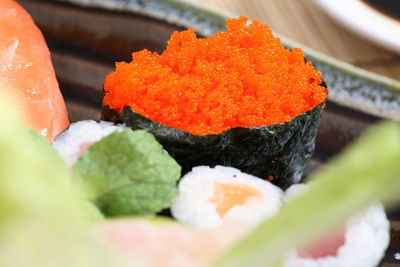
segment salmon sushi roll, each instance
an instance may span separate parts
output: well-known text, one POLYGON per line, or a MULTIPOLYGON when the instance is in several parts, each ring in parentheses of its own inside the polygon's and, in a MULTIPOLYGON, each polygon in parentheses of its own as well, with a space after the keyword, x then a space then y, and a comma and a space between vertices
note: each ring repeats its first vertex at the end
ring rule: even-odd
POLYGON ((283 200, 283 191, 278 187, 269 182, 244 173, 237 169, 230 167, 216 166, 214 169, 207 166, 196 167, 182 178, 179 184, 179 197, 174 200, 171 209, 173 217, 180 222, 193 227, 200 228, 212 228, 227 223, 242 223, 251 226, 272 215, 279 211, 283 200))
MULTIPOLYGON (((390 238, 390 225, 382 205, 377 203, 366 208, 357 214, 351 217, 346 223, 330 233, 304 248, 294 250, 284 266, 287 267, 352 267, 356 266, 371 267, 377 266, 382 258, 389 244, 390 238)), ((292 185, 287 191, 285 196, 286 200, 307 190, 307 185, 292 185)))
POLYGON ((123 125, 116 125, 110 122, 101 121, 97 122, 93 120, 85 120, 73 123, 72 123, 68 129, 62 133, 54 140, 53 144, 54 148, 58 151, 65 161, 70 168, 73 165, 79 157, 83 155, 84 151, 93 144, 116 131, 120 132, 127 128, 123 125))

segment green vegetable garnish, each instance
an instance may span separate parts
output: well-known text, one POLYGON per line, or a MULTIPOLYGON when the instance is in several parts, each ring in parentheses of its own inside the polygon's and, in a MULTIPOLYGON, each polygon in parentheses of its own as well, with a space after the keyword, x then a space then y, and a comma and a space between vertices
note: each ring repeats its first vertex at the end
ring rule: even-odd
POLYGON ((22 126, 20 126, 21 128, 20 132, 24 132, 24 134, 29 135, 31 145, 32 145, 37 153, 41 156, 45 155, 45 157, 50 159, 51 157, 52 165, 57 165, 56 168, 61 169, 62 169, 63 174, 67 172, 68 168, 65 162, 57 150, 55 150, 53 146, 50 144, 48 140, 41 135, 36 131, 32 129, 28 129, 22 126))
POLYGON ((90 222, 86 218, 86 210, 83 206, 84 201, 83 194, 75 187, 70 184, 72 180, 66 167, 57 153, 47 141, 38 134, 19 125, 7 108, 0 105, 0 123, 1 127, 0 136, 0 267, 43 267, 66 266, 84 267, 121 266, 115 261, 113 256, 97 240, 91 230, 90 222))
POLYGON ((282 266, 282 260, 290 248, 303 246, 342 223, 349 217, 367 205, 379 200, 389 204, 399 200, 400 192, 400 124, 393 122, 385 122, 374 128, 346 151, 313 176, 309 189, 304 193, 290 201, 279 214, 263 222, 253 231, 236 244, 213 265, 230 267, 239 266, 282 266))
POLYGON ((173 199, 178 193, 176 184, 180 176, 180 167, 173 158, 163 151, 162 147, 151 134, 145 131, 127 129, 121 132, 116 132, 104 138, 90 147, 73 167, 74 173, 83 180, 89 192, 89 196, 106 216, 139 215, 153 215, 170 206, 173 199))

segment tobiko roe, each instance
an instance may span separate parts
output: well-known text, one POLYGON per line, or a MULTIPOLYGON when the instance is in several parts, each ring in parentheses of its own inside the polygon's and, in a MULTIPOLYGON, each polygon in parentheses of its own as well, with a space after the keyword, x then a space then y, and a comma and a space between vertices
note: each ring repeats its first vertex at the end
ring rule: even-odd
POLYGON ((119 113, 126 106, 130 106, 134 111, 148 118, 174 128, 186 131, 197 135, 216 134, 235 127, 253 127, 286 122, 307 111, 324 101, 328 92, 322 85, 322 74, 313 68, 311 62, 305 62, 303 52, 299 49, 287 50, 272 33, 268 27, 256 21, 246 28, 247 18, 241 18, 227 20, 227 30, 216 34, 208 38, 197 38, 193 29, 174 33, 168 43, 168 47, 161 55, 145 50, 133 53, 133 60, 129 63, 121 62, 116 64, 116 70, 107 76, 104 87, 105 95, 103 103, 119 113))
POLYGON ((256 21, 247 26, 247 18, 242 17, 235 19, 228 19, 226 32, 221 31, 208 38, 197 38, 193 29, 173 33, 165 51, 161 55, 145 50, 134 53, 132 63, 120 62, 116 64, 116 70, 108 75, 105 80, 102 119, 122 122, 133 129, 144 129, 154 134, 157 139, 182 167, 184 173, 199 165, 214 166, 218 165, 235 167, 244 172, 272 181, 284 188, 300 180, 305 163, 314 151, 314 142, 327 93, 327 88, 323 86, 322 74, 313 68, 311 62, 306 62, 300 49, 287 50, 272 33, 268 26, 256 21))

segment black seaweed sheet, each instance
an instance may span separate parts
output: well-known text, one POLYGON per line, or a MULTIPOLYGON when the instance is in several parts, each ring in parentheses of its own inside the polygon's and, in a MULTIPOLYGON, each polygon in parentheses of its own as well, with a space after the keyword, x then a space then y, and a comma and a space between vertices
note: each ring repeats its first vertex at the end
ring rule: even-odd
POLYGON ((184 173, 188 172, 195 166, 203 165, 212 166, 219 165, 235 167, 244 172, 269 180, 285 189, 292 184, 300 181, 306 161, 312 156, 315 146, 315 138, 317 133, 319 121, 324 104, 321 104, 311 110, 298 116, 289 122, 266 126, 248 128, 238 127, 230 129, 220 134, 215 134, 199 136, 180 130, 175 129, 148 119, 135 112, 126 106, 121 114, 111 110, 107 107, 103 107, 102 119, 117 122, 122 122, 132 129, 143 129, 153 133, 164 148, 182 167, 184 173))

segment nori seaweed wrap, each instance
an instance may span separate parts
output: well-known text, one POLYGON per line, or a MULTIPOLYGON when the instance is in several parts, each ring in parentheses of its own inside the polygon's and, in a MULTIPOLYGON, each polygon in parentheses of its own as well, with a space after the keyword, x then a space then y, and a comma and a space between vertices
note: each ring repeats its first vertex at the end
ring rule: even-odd
POLYGON ((189 30, 173 34, 166 50, 160 55, 144 50, 133 54, 133 60, 129 63, 121 62, 116 64, 116 71, 109 74, 105 80, 102 119, 117 122, 122 122, 133 129, 144 129, 154 134, 157 139, 182 167, 184 173, 190 171, 194 166, 205 165, 212 166, 219 165, 235 167, 242 171, 271 181, 283 188, 300 181, 304 165, 314 150, 314 142, 327 93, 327 89, 322 80, 322 74, 314 69, 310 62, 305 62, 303 53, 299 49, 287 50, 264 24, 255 21, 247 28, 245 18, 227 20, 227 32, 220 32, 209 38, 197 38, 193 30, 189 30))
POLYGON ((133 129, 143 129, 153 133, 164 148, 182 167, 183 173, 190 171, 193 167, 202 165, 211 166, 221 165, 235 167, 242 171, 273 182, 281 187, 286 188, 292 184, 300 182, 305 163, 313 155, 315 144, 315 138, 317 133, 319 121, 324 103, 299 116, 288 122, 266 126, 245 128, 241 127, 232 128, 220 134, 202 135, 195 135, 181 130, 175 129, 154 121, 150 120, 135 112, 129 107, 125 107, 121 114, 112 111, 105 106, 103 110, 102 119, 125 123, 129 127, 133 129))
POLYGON ((164 148, 182 167, 183 174, 189 172, 193 167, 202 165, 211 166, 221 165, 235 167, 242 171, 273 182, 282 188, 286 188, 292 184, 300 182, 305 163, 313 155, 315 144, 315 138, 317 133, 319 121, 324 104, 321 104, 311 110, 298 116, 289 122, 266 126, 245 128, 241 127, 232 128, 220 134, 202 135, 195 135, 181 130, 175 129, 154 121, 150 120, 135 112, 129 107, 125 107, 121 114, 112 111, 106 107, 103 108, 102 119, 125 123, 129 127, 133 129, 143 129, 153 133, 164 148))

